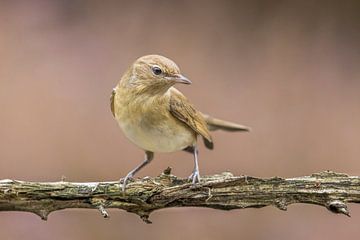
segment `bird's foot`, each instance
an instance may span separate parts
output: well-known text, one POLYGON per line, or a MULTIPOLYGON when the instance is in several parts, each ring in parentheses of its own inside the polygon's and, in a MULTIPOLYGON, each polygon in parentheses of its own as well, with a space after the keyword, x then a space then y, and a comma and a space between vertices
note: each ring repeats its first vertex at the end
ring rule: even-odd
POLYGON ((200 181, 200 174, 198 170, 194 170, 190 176, 187 178, 192 181, 193 184, 199 183, 200 181))
POLYGON ((119 184, 121 187, 123 193, 124 191, 124 194, 126 189, 127 183, 130 179, 133 179, 133 173, 131 172, 127 174, 125 178, 119 180, 119 184))

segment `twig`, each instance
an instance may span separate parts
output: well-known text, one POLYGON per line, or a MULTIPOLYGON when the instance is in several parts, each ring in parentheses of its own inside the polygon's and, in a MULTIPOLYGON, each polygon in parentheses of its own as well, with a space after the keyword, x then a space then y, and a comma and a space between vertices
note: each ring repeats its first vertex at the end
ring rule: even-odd
POLYGON ((266 206, 274 206, 281 210, 286 210, 288 205, 295 203, 317 204, 324 207, 334 213, 339 213, 350 216, 346 203, 360 203, 360 177, 327 171, 313 174, 309 176, 283 179, 279 177, 264 179, 247 176, 234 176, 228 172, 217 175, 203 177, 200 183, 194 186, 186 179, 181 179, 171 174, 168 168, 164 173, 155 178, 148 177, 129 182, 126 193, 122 193, 118 182, 81 183, 65 182, 29 182, 5 179, 0 181, 0 211, 22 211, 35 213, 45 220, 51 212, 62 209, 71 208, 87 208, 98 209, 104 218, 110 217, 104 208, 116 208, 125 210, 139 215, 145 222, 150 223, 149 216, 155 210, 172 207, 204 207, 225 210, 248 208, 258 208, 266 206))

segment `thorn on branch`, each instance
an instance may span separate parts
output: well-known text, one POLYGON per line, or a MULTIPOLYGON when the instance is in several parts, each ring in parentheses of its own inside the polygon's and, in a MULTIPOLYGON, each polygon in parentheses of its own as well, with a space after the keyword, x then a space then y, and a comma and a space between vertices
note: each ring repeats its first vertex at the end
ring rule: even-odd
POLYGON ((171 167, 167 167, 163 172, 164 175, 170 175, 172 170, 172 168, 171 167))
POLYGON ((339 214, 343 214, 349 217, 351 217, 346 204, 342 201, 338 200, 334 200, 327 203, 327 209, 334 213, 339 214))
POLYGON ((99 205, 98 208, 98 209, 103 217, 103 218, 107 219, 110 218, 109 214, 108 214, 103 205, 99 205))
POLYGON ((34 213, 39 216, 42 220, 47 221, 49 213, 50 213, 49 211, 45 209, 40 209, 42 210, 35 211, 34 213))
POLYGON ((104 206, 107 206, 108 204, 109 203, 102 199, 93 198, 91 202, 92 205, 97 208, 103 217, 104 218, 110 218, 109 214, 106 212, 108 211, 106 211, 104 206))
POLYGON ((149 220, 150 212, 140 212, 142 213, 137 213, 144 222, 148 224, 152 224, 152 221, 149 220))

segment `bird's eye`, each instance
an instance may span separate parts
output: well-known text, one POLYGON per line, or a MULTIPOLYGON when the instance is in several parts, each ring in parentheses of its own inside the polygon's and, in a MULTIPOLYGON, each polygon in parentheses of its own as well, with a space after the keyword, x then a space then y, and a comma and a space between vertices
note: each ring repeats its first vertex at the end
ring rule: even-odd
POLYGON ((152 69, 152 70, 155 75, 159 75, 163 73, 162 72, 161 68, 157 66, 153 66, 152 69))

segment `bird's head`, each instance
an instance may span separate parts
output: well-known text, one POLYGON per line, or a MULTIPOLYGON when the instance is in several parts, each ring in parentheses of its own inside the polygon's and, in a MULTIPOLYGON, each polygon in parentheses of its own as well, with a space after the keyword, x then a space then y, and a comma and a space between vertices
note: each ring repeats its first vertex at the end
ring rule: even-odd
POLYGON ((172 86, 177 83, 187 84, 191 84, 191 81, 182 75, 178 66, 171 60, 165 57, 158 55, 148 55, 141 57, 135 61, 124 76, 121 81, 129 87, 132 87, 141 92, 154 93, 154 94, 159 93, 165 92, 172 86))

